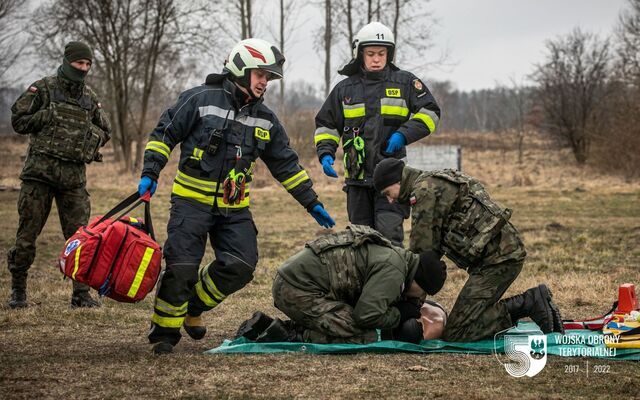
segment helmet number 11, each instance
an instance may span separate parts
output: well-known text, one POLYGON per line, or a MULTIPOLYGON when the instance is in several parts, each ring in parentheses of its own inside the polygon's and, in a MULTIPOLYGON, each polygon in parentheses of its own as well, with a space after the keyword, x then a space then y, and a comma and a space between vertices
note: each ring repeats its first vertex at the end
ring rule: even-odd
POLYGON ((383 40, 384 40, 384 34, 379 33, 375 35, 378 37, 376 38, 383 40))

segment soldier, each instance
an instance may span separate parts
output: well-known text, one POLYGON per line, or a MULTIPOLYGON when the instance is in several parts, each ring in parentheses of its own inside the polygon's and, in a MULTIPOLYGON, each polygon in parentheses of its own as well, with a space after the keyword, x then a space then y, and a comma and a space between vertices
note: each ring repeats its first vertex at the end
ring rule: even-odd
MULTIPOLYGON (((91 49, 82 42, 70 42, 65 47, 62 63, 55 75, 46 77, 33 83, 12 106, 12 126, 17 133, 30 135, 29 148, 20 178, 22 182, 18 202, 19 222, 15 244, 8 252, 8 265, 12 278, 12 291, 8 305, 12 308, 27 307, 26 285, 28 271, 35 258, 36 250, 36 240, 46 222, 54 198, 57 206, 63 233, 66 240, 81 226, 86 224, 90 215, 90 201, 86 187, 86 163, 102 160, 98 151, 110 138, 110 124, 95 93, 83 82, 91 67, 93 56, 91 49)), ((100 305, 90 295, 88 285, 73 281, 71 307, 95 307, 100 305)))
POLYGON ((164 251, 166 266, 155 301, 149 340, 155 354, 170 353, 181 337, 180 329, 183 325, 188 335, 197 341, 207 333, 200 314, 214 308, 230 295, 251 281, 258 260, 257 233, 249 208, 251 179, 257 158, 261 158, 271 173, 282 185, 311 215, 322 226, 328 228, 336 224, 318 199, 309 176, 299 163, 297 154, 289 145, 289 138, 275 114, 262 103, 269 80, 282 78, 285 58, 276 47, 261 39, 245 39, 234 46, 225 62, 222 74, 210 74, 203 85, 192 88, 181 94, 176 104, 163 114, 146 147, 139 194, 155 190, 160 172, 167 162, 173 149, 180 144, 180 158, 171 198, 172 204, 164 251), (208 238, 215 253, 215 261, 198 272, 208 238))
POLYGON ((304 249, 286 261, 277 271, 272 288, 274 305, 292 319, 284 322, 259 312, 242 324, 237 335, 261 342, 297 341, 319 343, 341 343, 364 344, 378 340, 376 329, 398 331, 411 318, 414 322, 421 317, 420 306, 408 298, 421 298, 438 293, 446 278, 446 265, 429 250, 418 255, 394 245, 378 232, 367 226, 349 225, 346 230, 321 237, 306 244, 304 249))
POLYGON ((428 136, 436 130, 440 116, 440 109, 431 93, 423 82, 410 72, 399 69, 394 63, 395 46, 394 35, 389 28, 378 22, 370 22, 358 32, 353 43, 353 59, 338 72, 348 77, 334 87, 316 117, 314 140, 318 157, 326 175, 337 179, 337 174, 333 167, 336 151, 341 141, 344 150, 345 190, 347 197, 347 210, 350 223, 370 226, 382 233, 398 246, 403 246, 403 220, 409 216, 409 208, 403 204, 390 204, 373 187, 372 177, 375 165, 382 159, 406 157, 405 146, 428 136))
POLYGON ((544 333, 563 331, 560 313, 552 300, 551 291, 543 284, 530 289, 519 295, 499 300, 521 271, 527 253, 517 230, 509 221, 511 210, 503 208, 491 199, 479 181, 455 170, 433 171, 426 172, 406 166, 401 160, 388 159, 379 163, 374 172, 374 186, 391 202, 410 204, 412 209, 412 227, 410 239, 410 249, 415 252, 431 250, 440 256, 444 255, 469 273, 469 278, 459 295, 448 319, 443 338, 448 341, 473 341, 486 338, 512 326, 521 318, 530 317, 537 323, 544 333))

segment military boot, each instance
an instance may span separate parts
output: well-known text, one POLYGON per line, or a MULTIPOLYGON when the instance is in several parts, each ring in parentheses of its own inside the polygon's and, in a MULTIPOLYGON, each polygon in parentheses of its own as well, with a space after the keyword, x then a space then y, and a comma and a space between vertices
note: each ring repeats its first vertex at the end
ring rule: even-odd
POLYGON ((564 333, 561 316, 557 307, 552 301, 552 293, 546 285, 542 284, 534 288, 531 288, 521 294, 502 300, 506 307, 513 323, 522 318, 527 317, 531 318, 540 328, 545 333, 557 332, 564 333))
POLYGON ((259 311, 256 311, 251 318, 242 322, 240 326, 237 331, 235 338, 237 339, 241 337, 244 337, 251 340, 256 340, 258 336, 264 332, 269 326, 273 322, 273 318, 259 311))
POLYGON ((100 303, 92 298, 89 292, 90 287, 87 285, 73 280, 73 291, 71 299, 71 308, 88 308, 99 307, 102 305, 100 303))
POLYGON ((23 308, 28 307, 26 292, 27 273, 20 273, 12 272, 12 287, 11 294, 10 298, 8 302, 9 307, 13 309, 18 308, 23 308))
POLYGON ((205 335, 207 331, 206 327, 203 322, 201 316, 191 316, 187 315, 183 323, 183 326, 186 332, 192 339, 197 340, 201 340, 205 335))
POLYGON ((296 329, 296 325, 291 321, 283 321, 277 318, 272 321, 272 323, 256 338, 256 342, 302 342, 303 340, 301 333, 296 329))

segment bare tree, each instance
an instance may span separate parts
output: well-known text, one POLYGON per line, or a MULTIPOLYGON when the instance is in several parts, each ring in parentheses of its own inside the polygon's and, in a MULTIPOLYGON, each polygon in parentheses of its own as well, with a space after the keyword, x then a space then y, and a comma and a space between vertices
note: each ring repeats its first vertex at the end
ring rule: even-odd
POLYGON ((640 88, 640 0, 628 0, 629 9, 621 12, 616 30, 617 46, 617 53, 623 77, 628 82, 635 85, 640 88))
POLYGON ((332 4, 331 0, 325 0, 325 21, 323 41, 325 56, 324 81, 324 92, 325 96, 328 96, 330 89, 332 71, 331 64, 331 50, 333 34, 332 33, 332 4))
POLYGON ((597 36, 575 29, 571 34, 547 42, 548 55, 545 63, 537 66, 533 77, 539 86, 539 100, 544 111, 544 127, 552 133, 566 139, 571 144, 577 163, 584 164, 588 157, 592 136, 602 128, 603 122, 601 105, 607 96, 606 81, 608 70, 608 40, 601 41, 597 36))
POLYGON ((180 55, 187 49, 194 51, 206 51, 203 40, 207 35, 205 30, 195 21, 205 10, 194 3, 188 6, 178 6, 174 0, 123 0, 108 2, 97 0, 58 0, 37 10, 33 24, 39 28, 33 34, 43 48, 48 46, 51 53, 50 38, 78 37, 96 50, 95 58, 96 74, 107 98, 114 131, 113 144, 117 160, 122 161, 126 170, 133 171, 139 168, 142 154, 142 147, 148 132, 156 118, 148 118, 149 106, 160 77, 168 77, 175 73, 180 65, 180 55), (133 142, 138 144, 134 152, 132 148, 133 142))
POLYGON ((23 39, 18 36, 21 29, 24 15, 20 12, 29 4, 18 0, 0 0, 0 84, 6 84, 8 80, 8 72, 18 58, 24 51, 26 46, 23 39))

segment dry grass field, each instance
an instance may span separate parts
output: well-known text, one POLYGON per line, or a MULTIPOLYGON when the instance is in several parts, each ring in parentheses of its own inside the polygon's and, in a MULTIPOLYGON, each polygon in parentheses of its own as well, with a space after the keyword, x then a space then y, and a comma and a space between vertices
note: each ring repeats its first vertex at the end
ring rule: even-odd
MULTIPOLYGON (((55 209, 39 239, 37 257, 29 278, 29 309, 11 310, 5 305, 10 291, 10 279, 6 267, 6 252, 14 239, 17 220, 16 204, 21 158, 27 145, 3 137, 0 146, 0 277, 0 398, 108 399, 151 398, 225 399, 230 398, 316 398, 320 399, 357 398, 423 399, 428 398, 500 398, 541 399, 637 397, 640 392, 640 363, 550 356, 544 370, 533 378, 511 378, 495 357, 459 354, 325 355, 282 354, 268 355, 203 355, 203 351, 214 347, 234 334, 238 324, 258 309, 278 315, 271 302, 270 287, 275 268, 321 231, 310 216, 268 178, 267 168, 258 168, 260 188, 252 191, 252 209, 259 232, 260 259, 253 282, 204 317, 209 329, 204 340, 197 342, 185 337, 170 357, 152 357, 146 338, 153 297, 134 305, 117 303, 105 298, 100 309, 78 310, 69 309, 70 281, 64 281, 54 262, 63 242, 55 209), (585 363, 609 365, 608 374, 584 373, 585 363), (580 365, 581 372, 567 373, 567 365, 580 365)), ((463 143, 463 170, 483 180, 494 197, 514 210, 512 221, 523 233, 529 256, 524 269, 506 295, 515 294, 544 281, 551 287, 565 318, 584 318, 599 315, 615 300, 619 283, 632 282, 640 286, 640 182, 603 175, 588 168, 577 168, 568 150, 558 150, 548 139, 527 139, 523 164, 519 166, 514 148, 497 135, 453 135, 430 139, 432 143, 463 143)), ((89 166, 89 183, 94 215, 102 213, 136 189, 137 177, 117 170, 107 153, 106 162, 89 166)), ((324 178, 315 160, 306 163, 324 203, 342 228, 347 223, 344 198, 337 181, 324 178)), ((160 186, 152 204, 158 238, 164 240, 174 162, 164 171, 160 186)), ((447 284, 435 298, 450 308, 467 275, 450 264, 447 284)), ((208 252, 205 261, 211 261, 212 255, 208 252)))

